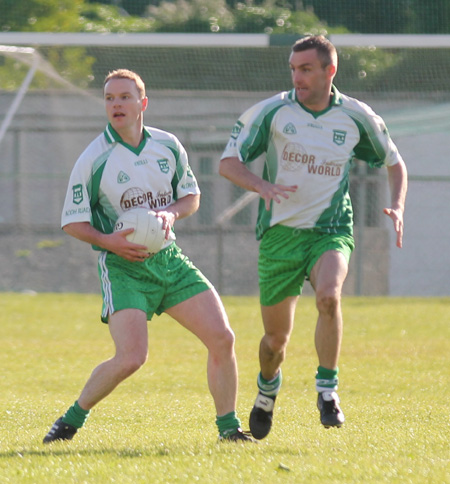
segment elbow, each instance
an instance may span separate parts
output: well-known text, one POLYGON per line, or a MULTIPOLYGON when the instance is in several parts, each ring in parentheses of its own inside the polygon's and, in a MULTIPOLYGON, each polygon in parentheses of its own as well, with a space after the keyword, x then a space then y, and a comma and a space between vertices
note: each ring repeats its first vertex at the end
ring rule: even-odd
POLYGON ((238 161, 240 161, 236 158, 230 157, 226 158, 224 158, 220 160, 219 167, 219 175, 225 178, 229 179, 230 173, 231 168, 232 170, 232 165, 238 161))
POLYGON ((201 195, 197 195, 199 196, 196 196, 193 204, 193 213, 197 212, 200 206, 200 203, 201 195))
POLYGON ((63 226, 62 225, 62 229, 66 234, 71 235, 72 233, 71 229, 73 225, 74 224, 70 223, 68 224, 67 224, 63 226))
POLYGON ((224 160, 221 160, 219 164, 219 169, 218 171, 220 176, 225 177, 226 177, 225 170, 225 164, 224 160))
POLYGON ((199 194, 195 194, 197 195, 193 195, 189 196, 189 203, 186 207, 186 211, 182 211, 185 213, 180 213, 176 216, 177 220, 179 218, 184 218, 188 216, 190 216, 197 212, 200 206, 200 199, 201 195, 199 194))

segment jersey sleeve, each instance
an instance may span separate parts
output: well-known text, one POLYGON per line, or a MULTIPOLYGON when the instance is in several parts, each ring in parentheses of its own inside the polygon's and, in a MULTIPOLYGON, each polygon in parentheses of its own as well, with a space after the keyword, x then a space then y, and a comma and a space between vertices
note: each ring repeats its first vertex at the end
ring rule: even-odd
POLYGON ((232 157, 238 157, 242 163, 247 163, 253 161, 266 151, 270 139, 272 120, 279 108, 285 104, 282 96, 286 93, 282 93, 278 95, 256 104, 243 113, 233 127, 229 140, 222 155, 221 159, 232 157))
POLYGON ((403 160, 395 144, 390 136, 387 128, 383 119, 373 111, 370 107, 363 103, 359 103, 359 111, 347 111, 353 119, 358 127, 360 134, 360 140, 354 149, 355 158, 367 162, 371 167, 392 166, 403 160))
POLYGON ((61 227, 76 222, 91 222, 91 207, 88 187, 91 177, 91 166, 84 152, 75 164, 70 177, 65 199, 62 212, 61 221, 61 227))
POLYGON ((185 149, 178 139, 174 137, 173 147, 172 150, 175 156, 176 166, 175 173, 172 182, 172 187, 175 201, 188 195, 194 194, 195 195, 200 194, 200 190, 195 176, 189 164, 188 157, 185 149))

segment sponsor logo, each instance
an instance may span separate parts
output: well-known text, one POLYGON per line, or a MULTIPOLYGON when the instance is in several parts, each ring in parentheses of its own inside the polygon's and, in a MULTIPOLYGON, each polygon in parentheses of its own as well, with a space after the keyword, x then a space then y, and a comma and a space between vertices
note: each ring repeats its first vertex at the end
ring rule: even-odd
POLYGON ((120 201, 120 205, 123 211, 125 211, 133 208, 142 207, 154 210, 166 207, 172 202, 172 196, 171 192, 159 192, 154 195, 151 191, 145 192, 140 188, 134 187, 125 191, 122 196, 120 201))
POLYGON ((309 164, 315 164, 315 155, 311 155, 307 154, 303 146, 298 143, 287 143, 282 153, 281 158, 281 164, 284 169, 288 171, 295 171, 299 169, 304 165, 309 164))
POLYGON ((308 173, 316 175, 329 176, 333 176, 337 177, 341 175, 341 167, 331 162, 329 163, 325 162, 325 163, 318 165, 312 164, 308 166, 308 173))
POLYGON ((323 129, 323 127, 321 125, 313 123, 307 123, 307 126, 313 128, 319 129, 323 129))
POLYGON ((344 144, 345 142, 347 132, 342 130, 333 130, 333 142, 339 146, 344 144))
POLYGON ((158 159, 157 162, 162 173, 167 174, 169 171, 169 166, 168 159, 166 158, 162 159, 158 159))
POLYGON ((82 186, 81 184, 77 184, 72 187, 73 195, 73 203, 79 205, 83 200, 83 193, 82 186))
POLYGON ((187 183, 180 186, 184 189, 193 188, 197 187, 197 184, 195 183, 187 183))
POLYGON ((123 184, 128 182, 129 180, 130 182, 130 178, 125 172, 121 171, 120 171, 117 178, 117 182, 120 184, 123 184))
POLYGON ((67 210, 65 213, 66 216, 70 216, 78 214, 86 213, 90 213, 91 211, 89 207, 81 207, 83 208, 73 209, 67 210))
POLYGON ((291 122, 290 122, 284 127, 283 132, 284 134, 288 134, 290 135, 297 134, 297 131, 293 123, 291 122))
POLYGON ((145 160, 139 160, 134 163, 135 166, 140 166, 145 165, 149 163, 148 160, 144 159, 145 160))
POLYGON ((280 163, 283 169, 287 171, 296 171, 305 168, 310 175, 333 176, 337 177, 341 175, 341 166, 335 162, 323 160, 322 162, 317 162, 316 156, 311 154, 306 153, 305 149, 298 143, 287 143, 282 153, 280 163))

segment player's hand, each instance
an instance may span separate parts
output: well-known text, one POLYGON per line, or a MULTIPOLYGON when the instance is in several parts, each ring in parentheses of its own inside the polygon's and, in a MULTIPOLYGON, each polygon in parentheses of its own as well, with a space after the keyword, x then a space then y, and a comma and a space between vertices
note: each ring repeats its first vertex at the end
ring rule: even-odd
POLYGON ((403 228, 403 210, 399 209, 386 208, 382 211, 392 219, 397 236, 396 244, 398 248, 402 248, 403 228))
POLYGON ((108 243, 106 249, 131 262, 142 262, 150 256, 147 247, 143 245, 133 243, 127 240, 125 237, 134 231, 134 229, 130 228, 120 231, 118 231, 108 235, 108 243))
POLYGON ((258 192, 261 198, 265 199, 265 207, 268 212, 270 209, 270 204, 273 199, 277 203, 281 203, 281 198, 288 199, 290 192, 295 192, 299 186, 295 185, 289 186, 277 184, 273 184, 264 180, 263 180, 261 186, 258 192))
POLYGON ((162 225, 163 230, 165 230, 165 236, 166 240, 168 240, 170 236, 171 231, 176 219, 175 214, 171 212, 163 210, 162 211, 158 211, 156 212, 158 217, 162 219, 163 224, 162 225))

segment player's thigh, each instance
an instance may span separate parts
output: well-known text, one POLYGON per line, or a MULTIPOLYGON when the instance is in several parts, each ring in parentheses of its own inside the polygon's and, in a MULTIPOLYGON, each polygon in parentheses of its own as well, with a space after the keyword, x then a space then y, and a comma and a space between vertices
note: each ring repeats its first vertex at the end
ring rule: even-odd
POLYGON ((344 282, 348 272, 348 266, 352 252, 354 248, 354 241, 352 236, 347 234, 321 234, 317 239, 312 247, 307 271, 312 285, 317 295, 331 296, 340 293, 344 282))
POLYGON ((336 250, 328 250, 321 255, 311 270, 310 279, 312 285, 316 293, 320 295, 329 295, 340 294, 343 285, 348 272, 348 263, 344 254, 336 250))
POLYGON ((227 340, 234 343, 234 335, 232 331, 223 305, 215 289, 210 288, 165 310, 166 313, 172 317, 184 327, 196 335, 208 348, 220 341, 227 340))
POLYGON ((269 338, 277 340, 282 343, 290 339, 294 324, 295 311, 298 300, 298 296, 291 296, 286 298, 282 301, 276 304, 268 306, 261 306, 261 311, 265 334, 269 338))
POLYGON ((147 317, 144 311, 137 309, 125 309, 115 312, 109 316, 108 326, 116 348, 116 352, 117 356, 130 355, 135 355, 140 359, 145 359, 148 349, 148 332, 147 317))

